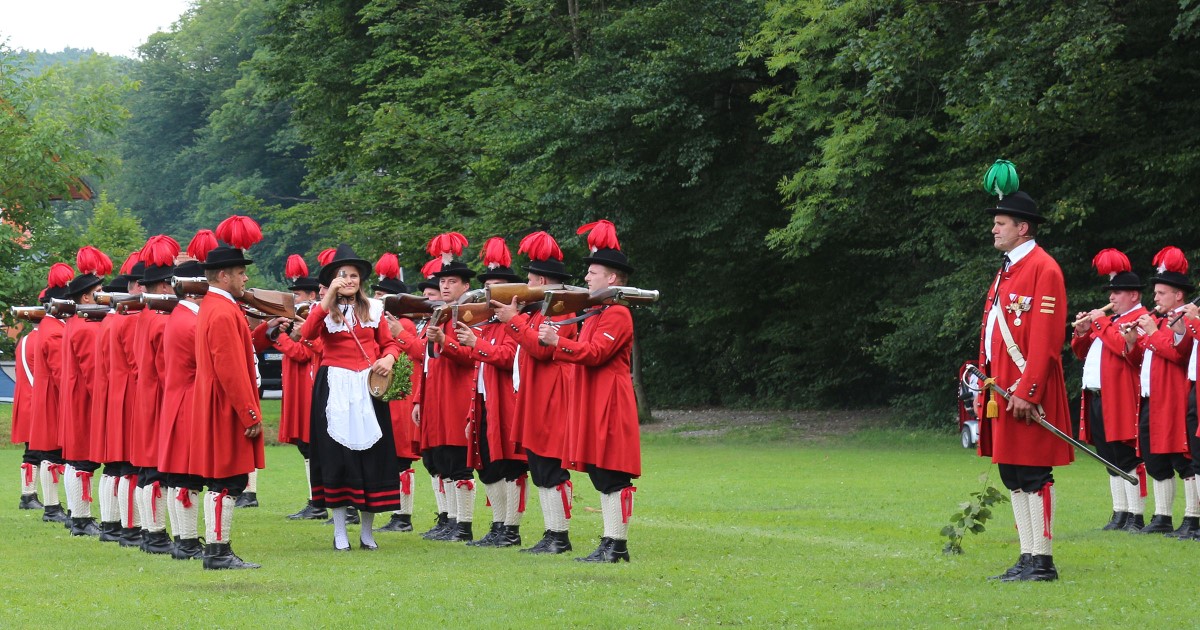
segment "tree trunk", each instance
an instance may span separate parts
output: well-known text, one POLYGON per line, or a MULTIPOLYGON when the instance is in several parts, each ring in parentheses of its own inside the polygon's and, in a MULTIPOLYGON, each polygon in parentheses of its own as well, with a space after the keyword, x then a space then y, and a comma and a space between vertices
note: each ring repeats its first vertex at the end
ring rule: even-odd
POLYGON ((640 345, 635 334, 633 339, 632 348, 631 367, 633 386, 636 401, 639 424, 644 424, 652 421, 652 413, 645 392, 644 382, 642 377, 640 345))
POLYGON ((581 49, 579 23, 579 7, 578 0, 567 0, 568 11, 571 22, 571 40, 574 59, 577 63, 581 57, 581 49))

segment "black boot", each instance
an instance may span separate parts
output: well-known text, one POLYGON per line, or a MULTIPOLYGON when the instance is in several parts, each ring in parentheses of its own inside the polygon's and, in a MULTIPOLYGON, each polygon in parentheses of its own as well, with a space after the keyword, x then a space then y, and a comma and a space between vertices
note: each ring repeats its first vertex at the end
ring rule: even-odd
POLYGON ((40 502, 36 493, 33 494, 23 495, 22 494, 19 505, 19 509, 24 510, 44 509, 45 506, 40 502))
POLYGON ((261 565, 244 561, 233 552, 229 543, 213 543, 205 545, 202 560, 204 569, 214 570, 227 569, 254 569, 261 568, 261 565))
POLYGON ((498 548, 503 548, 516 546, 520 546, 522 542, 518 525, 504 525, 499 535, 493 545, 498 548))
POLYGON ((448 523, 448 515, 445 511, 440 513, 438 513, 435 525, 425 532, 420 535, 424 538, 431 540, 442 534, 448 523))
POLYGON ((1150 523, 1140 530, 1138 533, 1144 534, 1161 533, 1171 533, 1174 529, 1172 518, 1170 515, 1161 515, 1155 514, 1152 518, 1150 523))
POLYGON ((235 502, 235 508, 260 507, 256 496, 256 492, 244 492, 239 495, 235 502))
POLYGON ((100 529, 93 518, 72 518, 71 523, 70 532, 72 536, 99 536, 101 532, 100 529))
POLYGON ((1140 514, 1130 514, 1126 521, 1126 524, 1122 531, 1133 533, 1138 533, 1145 525, 1144 520, 1144 516, 1140 514))
POLYGON ((64 523, 69 526, 70 520, 67 514, 63 509, 61 505, 50 505, 48 506, 44 506, 44 511, 42 519, 45 522, 51 522, 64 523))
POLYGON ((122 547, 140 547, 143 541, 143 536, 142 529, 138 527, 130 527, 128 528, 122 528, 119 543, 122 547))
POLYGON ((445 540, 451 542, 469 542, 473 540, 473 522, 463 522, 459 521, 455 529, 445 540))
POLYGON ((456 534, 458 525, 457 519, 448 517, 446 524, 436 536, 431 536, 428 540, 441 541, 449 541, 456 534))
POLYGON ((1200 527, 1200 517, 1191 517, 1185 516, 1182 521, 1180 526, 1172 532, 1165 534, 1166 536, 1176 538, 1182 540, 1190 540, 1200 527))
POLYGON ((1006 580, 1020 574, 1023 569, 1031 562, 1032 554, 1024 553, 1019 555, 1018 562, 1001 574, 989 577, 988 580, 1006 580))
POLYGON ((481 538, 467 543, 467 546, 480 547, 491 547, 496 546, 496 540, 501 534, 503 527, 503 522, 492 522, 488 533, 481 538))
POLYGON ((99 538, 100 542, 120 542, 121 527, 119 522, 101 522, 99 538))
POLYGON ((1054 581, 1058 579, 1058 574, 1053 562, 1052 556, 1044 555, 1034 555, 1024 569, 1017 575, 1000 580, 1004 582, 1025 581, 1054 581))
POLYGON ((411 515, 405 514, 399 514, 393 513, 388 523, 381 527, 375 529, 376 532, 410 532, 414 530, 411 523, 411 515))
POLYGON ((565 531, 559 532, 550 532, 552 539, 547 545, 545 549, 542 553, 555 554, 561 554, 572 550, 572 546, 569 539, 569 532, 565 531))
POLYGON ((530 548, 521 549, 520 552, 525 553, 532 553, 536 554, 541 553, 545 553, 546 548, 549 546, 554 539, 553 532, 547 529, 548 530, 544 530, 543 537, 530 548))
POLYGON ((1124 528, 1130 513, 1126 512, 1115 512, 1114 510, 1111 520, 1101 528, 1104 531, 1120 530, 1124 528))
POLYGON ((291 520, 321 520, 329 518, 327 510, 323 508, 316 508, 310 499, 301 510, 286 517, 291 520))
POLYGON ((602 537, 598 546, 592 553, 585 557, 576 558, 576 561, 585 562, 606 562, 605 558, 614 540, 608 537, 602 537))
POLYGON ((196 537, 192 539, 178 539, 172 549, 171 554, 172 558, 179 560, 202 559, 204 554, 204 547, 196 537))
POLYGON ((141 550, 147 553, 156 554, 172 554, 172 546, 171 541, 168 535, 164 530, 159 532, 146 532, 144 538, 141 550))

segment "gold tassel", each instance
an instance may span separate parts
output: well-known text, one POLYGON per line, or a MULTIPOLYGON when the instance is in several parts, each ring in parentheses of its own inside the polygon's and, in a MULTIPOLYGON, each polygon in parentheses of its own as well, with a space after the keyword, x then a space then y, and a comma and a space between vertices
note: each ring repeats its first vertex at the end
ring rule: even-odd
POLYGON ((996 399, 997 393, 992 392, 986 407, 986 418, 998 418, 998 404, 996 399))

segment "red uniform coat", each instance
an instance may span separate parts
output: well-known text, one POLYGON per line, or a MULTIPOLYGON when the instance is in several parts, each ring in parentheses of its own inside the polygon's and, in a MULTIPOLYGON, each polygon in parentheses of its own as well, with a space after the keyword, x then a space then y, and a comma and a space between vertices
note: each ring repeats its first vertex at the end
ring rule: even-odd
MULTIPOLYGON (((1142 315, 1148 311, 1140 305, 1131 311, 1116 318, 1101 318, 1083 335, 1072 335, 1071 349, 1079 359, 1085 359, 1090 348, 1095 340, 1099 339, 1103 344, 1100 369, 1101 390, 1105 439, 1110 442, 1126 442, 1133 445, 1137 440, 1141 398, 1140 387, 1140 372, 1143 349, 1136 346, 1127 353, 1125 340, 1121 333, 1121 325, 1135 322, 1142 315)), ((1080 429, 1083 439, 1090 442, 1087 430, 1089 397, 1085 391, 1081 408, 1080 429)))
POLYGON ((134 350, 136 327, 141 318, 137 315, 111 315, 105 318, 104 322, 113 322, 108 348, 108 385, 105 420, 105 449, 103 462, 129 462, 133 427, 138 372, 134 350))
POLYGON ((289 335, 280 333, 270 347, 283 354, 282 367, 282 389, 281 416, 278 438, 280 442, 293 444, 310 442, 310 420, 313 390, 317 371, 321 358, 321 339, 294 341, 289 335))
POLYGON ((29 433, 29 450, 52 451, 61 449, 58 403, 62 371, 62 339, 64 327, 63 322, 48 315, 40 322, 38 350, 34 360, 34 381, 33 404, 35 411, 29 433))
POLYGON ((399 458, 415 460, 420 458, 420 428, 412 422, 413 401, 420 387, 421 381, 421 370, 424 360, 424 342, 418 337, 415 324, 409 318, 399 318, 401 332, 394 338, 403 355, 397 361, 409 361, 412 366, 410 381, 411 387, 409 396, 399 400, 389 402, 396 451, 399 458))
POLYGON ((422 388, 414 402, 421 405, 421 450, 442 446, 467 447, 468 443, 465 433, 474 398, 475 361, 467 353, 458 351, 459 346, 452 321, 441 325, 447 338, 438 358, 428 357, 422 383, 422 388))
POLYGON ((35 410, 33 404, 33 377, 36 355, 38 351, 38 329, 34 328, 31 332, 21 338, 15 351, 16 357, 16 379, 12 407, 12 426, 10 439, 13 444, 23 444, 28 442, 30 429, 34 421, 35 410))
MULTIPOLYGON (((513 432, 517 438, 519 450, 527 449, 543 457, 563 459, 566 442, 566 419, 570 411, 572 382, 576 366, 553 360, 555 349, 539 343, 538 330, 545 317, 536 311, 531 314, 517 314, 504 327, 505 333, 517 341, 519 348, 514 364, 519 375, 519 386, 514 376, 515 403, 513 432)), ((577 326, 568 326, 558 330, 560 338, 574 338, 577 326)), ((559 321, 570 318, 572 314, 551 317, 551 321, 559 321)))
POLYGON ((162 353, 165 363, 165 370, 162 376, 163 393, 158 425, 158 462, 155 466, 162 472, 181 474, 190 474, 190 451, 193 428, 192 419, 196 370, 196 331, 198 316, 189 308, 180 304, 168 315, 162 343, 162 353))
MULTIPOLYGON (((1034 404, 1042 404, 1048 422, 1069 434, 1071 430, 1062 364, 1062 352, 1066 333, 1067 301, 1062 273, 1057 263, 1041 247, 1035 246, 1030 253, 999 274, 999 284, 993 283, 983 307, 980 342, 979 364, 1002 387, 1008 389, 1020 378, 1014 394, 1034 404), (998 295, 1002 314, 1027 362, 1024 373, 1020 371, 1009 355, 997 323, 991 339, 991 364, 987 363, 984 345, 988 316, 993 300, 998 295), (1022 325, 1014 325, 1017 314, 1005 307, 1015 303, 1029 305, 1029 310, 1020 314, 1022 325)), ((995 463, 1031 466, 1056 466, 1069 464, 1074 458, 1073 448, 1040 425, 1014 419, 1001 399, 998 418, 981 420, 980 455, 990 456, 995 463)))
POLYGON ((1139 337, 1138 344, 1141 349, 1152 351, 1151 360, 1149 408, 1150 451, 1155 454, 1181 453, 1190 455, 1186 425, 1186 416, 1190 382, 1188 378, 1188 363, 1191 358, 1192 341, 1184 334, 1179 344, 1175 344, 1173 331, 1165 325, 1165 320, 1160 320, 1160 329, 1152 334, 1139 337))
POLYGON ((162 378, 166 368, 166 362, 162 350, 164 333, 168 314, 146 308, 140 317, 142 321, 138 332, 140 336, 136 344, 138 372, 136 401, 130 455, 130 462, 135 466, 152 468, 158 466, 158 437, 159 415, 163 398, 162 378))
POLYGON ((631 354, 634 330, 630 310, 623 306, 598 307, 602 312, 584 321, 578 340, 560 339, 554 354, 554 360, 577 364, 571 401, 571 412, 568 417, 565 466, 585 473, 589 464, 605 469, 626 472, 638 478, 641 471, 639 422, 631 374, 631 354))
MULTIPOLYGON (((526 460, 526 455, 518 447, 520 440, 514 429, 514 420, 516 409, 516 394, 513 389, 512 367, 518 345, 514 338, 503 331, 506 326, 499 322, 488 322, 475 331, 477 339, 474 347, 459 346, 457 351, 462 352, 479 363, 478 370, 482 375, 485 395, 482 408, 477 400, 472 420, 476 433, 482 415, 481 411, 486 410, 487 436, 475 436, 475 440, 486 439, 491 460, 526 460)), ((483 461, 470 462, 475 468, 482 468, 483 461)), ((470 453, 479 452, 471 448, 470 453)))
POLYGON ((89 462, 106 463, 105 459, 107 422, 106 415, 107 408, 108 376, 112 361, 108 353, 112 335, 118 316, 111 313, 98 324, 99 331, 95 338, 92 378, 93 388, 90 407, 91 416, 89 445, 90 449, 89 462))
POLYGON ((59 408, 60 427, 64 459, 71 461, 86 461, 92 456, 91 437, 91 415, 94 368, 97 358, 95 353, 96 341, 101 329, 101 321, 72 317, 67 320, 63 337, 63 378, 60 389, 59 408))
POLYGON ((262 417, 256 385, 254 355, 249 329, 241 309, 230 299, 210 289, 201 306, 196 329, 196 374, 193 405, 193 425, 189 463, 192 474, 208 478, 223 478, 246 474, 265 466, 262 432, 254 438, 245 437, 245 430, 261 421, 262 417))

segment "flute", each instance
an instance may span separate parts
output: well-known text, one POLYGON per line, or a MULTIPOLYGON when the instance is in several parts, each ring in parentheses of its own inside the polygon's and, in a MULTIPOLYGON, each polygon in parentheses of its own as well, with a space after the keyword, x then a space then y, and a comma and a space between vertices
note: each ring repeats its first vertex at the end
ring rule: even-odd
MULTIPOLYGON (((1183 308, 1188 305, 1184 304, 1186 305, 1179 307, 1179 313, 1167 324, 1170 326, 1174 326, 1178 321, 1178 320, 1184 316, 1183 308)), ((1200 302, 1200 296, 1198 296, 1187 304, 1195 305, 1200 302)))
MULTIPOLYGON (((1075 321, 1072 325, 1074 327, 1078 326, 1088 320, 1089 316, 1088 314, 1083 314, 1085 315, 1075 321)), ((1114 304, 1110 302, 1104 306, 1098 309, 1106 313, 1114 308, 1114 304)))

